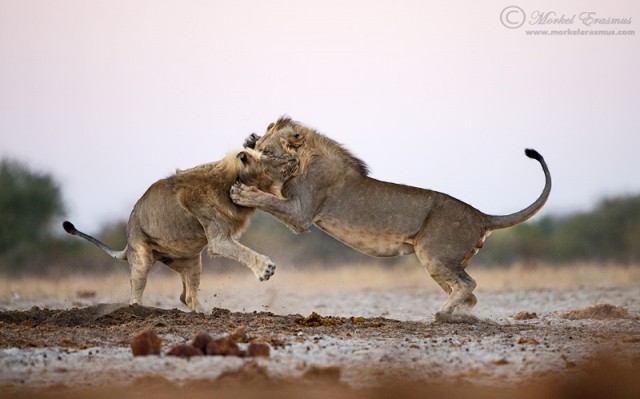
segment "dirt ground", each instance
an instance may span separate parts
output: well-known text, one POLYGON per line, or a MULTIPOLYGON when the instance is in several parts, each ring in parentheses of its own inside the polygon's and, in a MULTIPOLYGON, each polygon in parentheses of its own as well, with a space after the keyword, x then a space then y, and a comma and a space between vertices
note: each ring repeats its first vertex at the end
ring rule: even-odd
MULTIPOLYGON (((25 281, 8 281, 0 301, 0 393, 2 397, 122 396, 126 397, 149 396, 168 397, 189 392, 191 397, 207 396, 214 391, 222 397, 234 397, 240 392, 259 397, 379 397, 395 396, 401 390, 406 397, 434 397, 446 392, 448 397, 494 397, 497 393, 531 397, 583 397, 580 393, 615 392, 617 397, 639 397, 640 345, 640 289, 637 281, 622 285, 599 282, 590 286, 537 288, 490 286, 476 291, 480 301, 476 310, 480 321, 474 324, 452 324, 435 322, 434 314, 444 297, 440 292, 410 283, 387 286, 370 281, 366 284, 335 284, 313 289, 293 279, 287 285, 257 289, 253 282, 230 281, 228 287, 200 293, 208 313, 195 315, 178 306, 176 296, 150 290, 146 306, 131 306, 121 303, 119 295, 107 294, 86 281, 79 282, 69 303, 48 293, 44 286, 28 288, 25 281), (191 344, 194 335, 204 331, 216 339, 243 326, 247 336, 238 342, 240 349, 247 349, 251 342, 267 343, 271 349, 268 357, 208 356, 181 358, 166 355, 177 344, 191 344), (153 331, 162 339, 161 354, 134 358, 130 345, 134 337, 144 331, 153 331)), ((336 274, 318 282, 322 284, 341 277, 336 274)))

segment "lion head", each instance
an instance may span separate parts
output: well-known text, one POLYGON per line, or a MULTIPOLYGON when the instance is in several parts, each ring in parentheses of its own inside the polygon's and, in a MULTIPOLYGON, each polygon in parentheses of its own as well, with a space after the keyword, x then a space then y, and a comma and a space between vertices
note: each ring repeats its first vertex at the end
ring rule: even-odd
POLYGON ((245 141, 244 146, 247 148, 257 149, 267 156, 273 156, 278 157, 286 155, 298 155, 297 151, 304 143, 306 137, 313 133, 313 131, 293 121, 288 117, 282 117, 275 122, 268 125, 264 136, 259 136, 253 132, 245 141))
POLYGON ((288 154, 284 154, 279 156, 268 155, 252 149, 248 148, 236 154, 234 161, 234 166, 236 169, 237 180, 247 185, 256 187, 263 191, 269 192, 278 196, 282 196, 281 191, 283 184, 290 179, 298 174, 299 166, 299 158, 288 154))
POLYGON ((244 144, 245 148, 258 150, 267 157, 295 157, 299 159, 299 174, 303 174, 314 159, 318 157, 330 158, 334 161, 336 166, 342 165, 354 169, 363 176, 368 175, 369 169, 365 162, 356 157, 348 150, 340 144, 316 131, 297 122, 288 117, 281 117, 276 122, 269 124, 264 135, 260 136, 254 133, 247 138, 244 144))

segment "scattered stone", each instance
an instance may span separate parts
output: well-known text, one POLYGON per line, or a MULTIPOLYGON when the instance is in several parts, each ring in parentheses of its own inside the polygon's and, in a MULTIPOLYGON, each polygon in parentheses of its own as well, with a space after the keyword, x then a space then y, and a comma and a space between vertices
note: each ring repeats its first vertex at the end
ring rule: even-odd
POLYGON ((270 347, 268 344, 264 343, 252 343, 248 345, 247 356, 250 357, 269 357, 270 355, 270 347))
POLYGON ((514 319, 519 321, 537 319, 538 317, 537 313, 533 312, 531 312, 521 311, 512 316, 513 318, 514 319))
POLYGON ((230 314, 231 316, 231 311, 227 309, 219 308, 213 308, 212 313, 211 311, 211 316, 215 318, 224 318, 229 316, 230 314))
POLYGON ((192 346, 199 349, 201 352, 206 353, 206 348, 208 343, 214 339, 208 334, 203 332, 201 332, 194 337, 192 342, 192 346))
POLYGON ((222 337, 224 338, 215 339, 208 342, 206 346, 206 355, 213 356, 234 356, 243 357, 243 353, 238 346, 237 343, 231 340, 227 337, 222 337))
POLYGON ((334 326, 343 324, 343 320, 331 317, 323 317, 316 313, 317 312, 313 312, 306 318, 300 318, 296 320, 296 324, 306 327, 334 326))
POLYGON ((243 325, 238 327, 231 332, 227 335, 228 339, 236 343, 247 343, 248 339, 246 331, 246 326, 243 325))
POLYGON ((506 358, 502 358, 500 359, 499 359, 491 361, 491 364, 498 366, 507 365, 509 364, 509 362, 506 358))
MULTIPOLYGON (((230 332, 227 336, 215 339, 210 335, 204 332, 200 332, 194 336, 191 345, 182 344, 174 346, 167 354, 167 356, 174 356, 187 358, 206 355, 215 356, 256 357, 270 357, 271 346, 267 343, 257 341, 249 343, 246 351, 241 349, 238 343, 245 343, 249 342, 245 326, 241 326, 230 332)), ((162 341, 154 331, 150 330, 141 333, 135 337, 131 343, 132 354, 135 356, 160 355, 161 351, 162 341)))
POLYGON ((167 354, 167 356, 173 356, 185 358, 190 358, 196 356, 204 356, 203 352, 191 345, 180 344, 173 347, 167 354))
POLYGON ((539 343, 536 339, 532 338, 530 338, 520 337, 518 341, 517 340, 517 344, 522 345, 539 345, 539 343))
POLYGON ((262 343, 267 344, 272 347, 275 348, 283 348, 287 346, 287 342, 285 340, 278 338, 262 336, 258 337, 252 337, 249 342, 252 343, 262 343))
POLYGON ((159 355, 161 352, 162 340, 158 336, 155 331, 149 330, 151 331, 145 331, 141 333, 134 338, 130 344, 133 356, 138 356, 159 355))

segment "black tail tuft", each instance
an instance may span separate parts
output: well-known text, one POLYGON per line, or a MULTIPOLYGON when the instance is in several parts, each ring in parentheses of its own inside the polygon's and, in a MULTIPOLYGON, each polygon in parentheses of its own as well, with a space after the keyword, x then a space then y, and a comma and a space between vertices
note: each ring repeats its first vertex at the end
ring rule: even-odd
POLYGON ((525 149, 525 155, 530 158, 540 161, 543 159, 542 155, 537 152, 536 150, 532 149, 525 149))
POLYGON ((77 231, 75 227, 72 223, 68 221, 64 221, 63 223, 63 227, 66 232, 72 235, 75 235, 77 231))

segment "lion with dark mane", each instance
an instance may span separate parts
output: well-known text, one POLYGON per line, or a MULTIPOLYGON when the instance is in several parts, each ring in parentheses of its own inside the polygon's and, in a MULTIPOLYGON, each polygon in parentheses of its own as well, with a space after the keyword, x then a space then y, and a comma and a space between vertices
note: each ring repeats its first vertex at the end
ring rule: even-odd
POLYGON ((429 273, 448 295, 435 319, 445 321, 472 321, 476 319, 468 313, 478 301, 473 293, 476 283, 465 270, 492 231, 509 227, 525 221, 538 212, 548 199, 551 188, 551 176, 545 161, 536 150, 525 150, 526 155, 541 164, 545 178, 545 186, 538 199, 521 211, 505 216, 488 215, 459 200, 440 192, 381 181, 369 177, 367 165, 333 140, 299 123, 284 117, 269 125, 263 137, 252 134, 244 145, 275 157, 287 155, 298 157, 300 163, 298 174, 283 185, 281 198, 265 192, 254 186, 239 184, 232 186, 231 197, 236 204, 260 209, 269 212, 296 232, 304 232, 313 224, 344 243, 368 255, 382 257, 415 254, 429 273))

